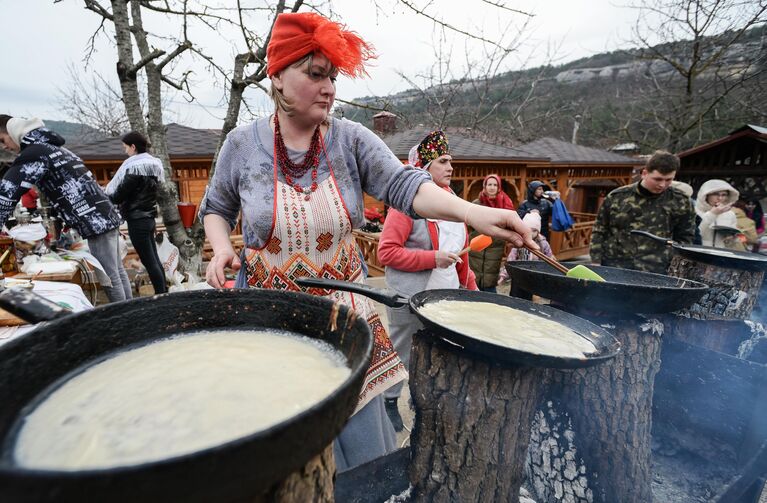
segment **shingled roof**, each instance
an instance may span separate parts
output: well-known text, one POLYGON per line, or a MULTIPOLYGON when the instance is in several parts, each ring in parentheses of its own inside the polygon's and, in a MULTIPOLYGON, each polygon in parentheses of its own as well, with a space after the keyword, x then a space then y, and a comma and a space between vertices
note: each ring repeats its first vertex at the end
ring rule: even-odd
MULTIPOLYGON (((169 154, 170 158, 185 158, 212 157, 218 144, 220 131, 212 129, 197 129, 173 123, 166 125, 169 154)), ((128 158, 124 152, 120 138, 115 137, 81 144, 67 145, 74 153, 84 160, 102 160, 123 159, 128 158)))
MULTIPOLYGON (((456 160, 537 160, 544 161, 548 160, 548 156, 539 156, 520 149, 505 147, 477 140, 459 132, 446 130, 451 156, 456 160)), ((396 156, 403 161, 407 160, 410 149, 415 145, 420 143, 433 129, 419 127, 384 136, 383 140, 396 156)))
POLYGON ((533 155, 546 156, 551 159, 552 164, 584 164, 639 165, 644 163, 640 160, 598 149, 579 145, 548 137, 545 137, 520 146, 519 148, 533 155))

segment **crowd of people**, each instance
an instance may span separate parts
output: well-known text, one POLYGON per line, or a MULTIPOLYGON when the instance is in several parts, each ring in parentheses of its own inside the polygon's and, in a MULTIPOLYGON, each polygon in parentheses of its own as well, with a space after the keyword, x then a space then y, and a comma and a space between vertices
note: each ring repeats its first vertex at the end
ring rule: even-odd
MULTIPOLYGON (((478 197, 471 203, 456 196, 450 188, 453 166, 447 133, 439 130, 431 132, 413 147, 405 167, 378 136, 357 122, 331 117, 337 76, 361 77, 374 51, 360 36, 315 13, 290 13, 277 16, 267 49, 267 71, 274 108, 272 114, 236 128, 227 135, 199 212, 214 253, 206 271, 206 280, 213 288, 225 288, 227 271, 236 271, 238 288, 264 288, 308 292, 351 305, 367 322, 374 336, 373 356, 355 412, 334 444, 335 461, 341 470, 367 462, 394 449, 394 432, 404 427, 397 408, 409 358, 412 335, 422 326, 408 308, 388 308, 388 331, 371 301, 350 293, 302 287, 295 282, 299 277, 331 275, 351 282, 364 283, 367 270, 352 231, 365 223, 364 192, 388 206, 378 252, 388 286, 406 297, 426 289, 464 289, 491 292, 508 280, 507 261, 537 260, 530 247, 552 257, 549 241, 551 215, 563 206, 542 180, 531 181, 517 209, 497 173, 486 176, 478 197), (240 219, 245 249, 236 253, 229 236, 240 219), (492 243, 481 250, 465 251, 474 236, 489 235, 492 243)), ((131 299, 131 291, 118 251, 118 228, 126 221, 128 233, 158 293, 166 291, 166 282, 154 242, 157 196, 164 177, 162 162, 148 153, 149 141, 136 131, 121 137, 128 158, 103 190, 76 155, 63 147, 64 140, 38 120, 0 116, 0 142, 18 155, 0 184, 0 226, 10 217, 18 201, 35 185, 68 226, 78 230, 112 281, 105 289, 111 301, 131 299)), ((740 200, 738 191, 722 180, 708 180, 695 196, 683 186, 672 187, 680 159, 667 152, 656 152, 646 163, 638 182, 611 191, 600 207, 592 235, 591 260, 598 264, 665 273, 672 255, 668 246, 630 234, 632 230, 643 230, 682 243, 694 243, 698 234, 703 245, 755 250, 766 227, 759 201, 740 200)))

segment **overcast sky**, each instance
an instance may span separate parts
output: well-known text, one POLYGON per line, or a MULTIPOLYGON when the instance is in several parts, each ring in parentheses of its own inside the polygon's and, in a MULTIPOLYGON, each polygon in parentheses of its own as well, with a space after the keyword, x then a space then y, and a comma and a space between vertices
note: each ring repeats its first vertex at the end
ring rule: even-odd
MULTIPOLYGON (((3 49, 0 59, 0 113, 63 120, 68 119, 61 109, 58 89, 70 86, 67 65, 73 65, 85 76, 98 72, 114 81, 115 48, 105 35, 97 39, 97 50, 87 68, 82 65, 89 38, 99 25, 99 17, 83 8, 81 0, 65 0, 54 5, 52 0, 0 0, 0 27, 3 49)), ((396 4, 396 0, 379 0, 382 10, 376 10, 367 0, 332 0, 332 8, 348 26, 374 45, 379 56, 366 79, 339 78, 337 96, 344 99, 373 95, 386 95, 410 88, 397 73, 404 73, 415 78, 429 69, 435 59, 434 48, 440 37, 427 20, 396 4)), ((613 0, 549 0, 544 2, 523 0, 497 2, 536 14, 525 31, 523 45, 506 63, 505 69, 535 66, 546 61, 553 47, 557 64, 597 53, 626 47, 637 13, 613 0)), ((526 16, 512 16, 480 0, 414 0, 418 6, 428 5, 428 12, 462 29, 496 40, 510 37, 504 28, 511 19, 520 27, 526 16)), ((189 105, 181 95, 171 96, 168 105, 168 119, 196 127, 220 128, 224 111, 220 84, 198 63, 189 60, 181 63, 181 68, 194 70, 193 83, 198 103, 189 105)), ((240 50, 236 33, 213 33, 195 28, 189 36, 225 65, 231 61, 231 55, 240 50)), ((472 59, 479 59, 483 49, 480 44, 467 42, 465 38, 448 31, 445 47, 452 47, 454 73, 460 74, 467 51, 472 59)), ((169 25, 167 19, 148 19, 151 28, 159 30, 169 25)), ((248 92, 258 110, 260 91, 248 92)), ((242 4, 257 4, 256 0, 242 4)))

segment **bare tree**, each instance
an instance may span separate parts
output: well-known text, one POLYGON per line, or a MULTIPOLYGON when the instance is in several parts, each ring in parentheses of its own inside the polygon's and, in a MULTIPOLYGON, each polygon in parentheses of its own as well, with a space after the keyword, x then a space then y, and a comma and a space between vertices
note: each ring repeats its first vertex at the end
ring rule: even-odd
POLYGON ((138 0, 111 0, 111 8, 107 8, 97 0, 84 0, 85 7, 102 17, 102 24, 109 21, 114 26, 115 40, 118 57, 116 68, 123 100, 131 129, 146 133, 152 143, 155 155, 163 161, 166 174, 166 182, 162 184, 158 199, 161 212, 170 240, 179 248, 182 269, 196 272, 200 270, 201 262, 200 248, 204 237, 199 225, 187 231, 181 222, 177 206, 178 191, 173 179, 169 158, 163 115, 162 85, 166 84, 184 91, 188 72, 175 81, 170 75, 169 64, 176 58, 191 48, 191 43, 186 37, 186 17, 182 18, 182 35, 179 40, 171 41, 172 47, 167 50, 152 48, 149 41, 150 35, 144 27, 142 16, 142 3, 138 0), (142 70, 146 78, 146 119, 142 105, 138 75, 142 70), (138 61, 134 57, 134 50, 139 53, 138 61))
POLYGON ((99 73, 94 73, 89 79, 72 64, 67 67, 68 80, 66 86, 58 88, 57 101, 60 105, 61 110, 77 123, 84 124, 108 136, 116 136, 128 130, 130 126, 120 93, 110 82, 99 73))
POLYGON ((646 0, 635 6, 639 13, 634 32, 634 39, 639 48, 639 58, 646 63, 641 88, 642 99, 639 108, 644 112, 626 121, 626 132, 634 139, 652 129, 661 133, 649 136, 672 151, 687 148, 703 141, 713 122, 721 120, 729 99, 747 96, 744 90, 757 81, 765 71, 763 50, 756 44, 743 43, 746 33, 767 21, 767 2, 762 0, 646 0))
MULTIPOLYGON (((295 12, 302 8, 333 13, 330 6, 321 1, 309 2, 297 0, 288 5, 284 0, 273 2, 266 0, 255 5, 237 0, 236 5, 225 7, 209 6, 197 0, 109 0, 83 0, 86 8, 101 17, 102 23, 90 39, 91 54, 101 32, 106 33, 105 25, 112 25, 115 33, 106 35, 115 42, 118 57, 116 68, 120 86, 120 93, 131 129, 148 133, 156 155, 164 162, 167 182, 161 190, 160 205, 163 219, 172 242, 179 247, 182 267, 194 271, 199 267, 204 233, 199 221, 188 231, 182 227, 177 208, 178 196, 171 171, 163 121, 163 87, 169 87, 184 93, 190 101, 196 100, 189 86, 190 73, 174 71, 181 57, 188 55, 204 62, 209 70, 223 82, 226 91, 222 101, 226 107, 219 149, 227 133, 237 125, 243 109, 250 110, 244 95, 246 89, 255 88, 266 91, 262 83, 266 78, 266 50, 276 16, 285 11, 295 12), (230 64, 208 55, 203 45, 194 43, 189 36, 191 23, 208 29, 206 36, 217 36, 222 29, 239 31, 241 35, 240 45, 230 64), (179 31, 175 36, 156 35, 145 28, 143 12, 163 15, 168 22, 166 28, 173 27, 179 31), (144 76, 146 101, 143 107, 140 75, 144 76), (267 30, 253 30, 249 26, 263 26, 264 19, 270 20, 267 30)), ((470 29, 430 14, 411 0, 389 0, 401 4, 427 18, 436 26, 495 46, 508 55, 513 49, 473 34, 470 29)), ((519 13, 499 2, 486 2, 505 13, 519 13)), ((372 0, 369 5, 379 8, 378 0, 372 0)), ((211 177, 215 169, 215 160, 209 172, 211 177)))

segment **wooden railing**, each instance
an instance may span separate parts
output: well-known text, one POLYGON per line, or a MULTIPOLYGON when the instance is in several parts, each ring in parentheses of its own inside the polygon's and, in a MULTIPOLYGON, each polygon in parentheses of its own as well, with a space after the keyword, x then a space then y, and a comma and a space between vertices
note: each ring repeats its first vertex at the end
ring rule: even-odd
POLYGON ((363 255, 363 257, 368 267, 368 276, 382 276, 384 273, 384 268, 378 259, 377 253, 380 233, 369 233, 358 230, 354 230, 353 233, 363 255))
POLYGON ((592 230, 596 215, 591 213, 569 212, 575 222, 574 226, 567 231, 563 232, 550 231, 550 243, 553 252, 558 260, 566 260, 585 255, 589 253, 592 230))

